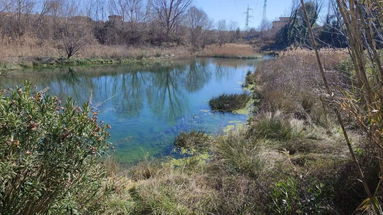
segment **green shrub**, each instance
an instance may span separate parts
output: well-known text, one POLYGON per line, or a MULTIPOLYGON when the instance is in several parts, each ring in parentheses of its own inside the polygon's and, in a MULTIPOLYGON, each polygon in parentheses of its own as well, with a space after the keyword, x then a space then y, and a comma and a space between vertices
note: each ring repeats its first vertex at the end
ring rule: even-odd
POLYGON ((86 105, 79 107, 75 106, 72 100, 68 100, 62 105, 56 97, 47 96, 40 92, 33 93, 28 85, 16 90, 4 91, 0 93, 0 210, 2 214, 69 214, 82 213, 88 210, 96 211, 96 204, 91 203, 99 200, 104 172, 97 164, 99 159, 109 148, 107 140, 108 135, 106 125, 97 125, 97 114, 90 114, 90 107, 86 105))
POLYGON ((230 112, 244 108, 250 100, 250 96, 246 93, 241 93, 243 94, 231 94, 229 95, 225 94, 214 98, 209 101, 209 104, 212 110, 216 111, 225 112, 230 112))

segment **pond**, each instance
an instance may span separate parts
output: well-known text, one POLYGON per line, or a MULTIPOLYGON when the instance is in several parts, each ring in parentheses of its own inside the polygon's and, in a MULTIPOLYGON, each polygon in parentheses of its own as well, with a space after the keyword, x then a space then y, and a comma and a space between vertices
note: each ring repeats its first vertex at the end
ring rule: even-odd
POLYGON ((126 65, 110 66, 66 68, 32 71, 11 72, 0 79, 0 88, 8 88, 23 84, 27 79, 40 89, 49 88, 48 93, 63 99, 70 96, 79 104, 89 102, 95 110, 99 111, 99 119, 111 125, 110 140, 113 144, 113 154, 119 162, 126 163, 134 162, 147 157, 169 155, 173 150, 172 144, 176 136, 180 133, 195 130, 216 134, 220 133, 226 126, 246 121, 248 116, 237 114, 223 114, 210 111, 208 102, 211 98, 226 93, 240 93, 244 91, 241 86, 245 79, 248 71, 254 71, 258 60, 208 59, 193 59, 178 61, 174 65, 145 69, 133 68, 126 65))

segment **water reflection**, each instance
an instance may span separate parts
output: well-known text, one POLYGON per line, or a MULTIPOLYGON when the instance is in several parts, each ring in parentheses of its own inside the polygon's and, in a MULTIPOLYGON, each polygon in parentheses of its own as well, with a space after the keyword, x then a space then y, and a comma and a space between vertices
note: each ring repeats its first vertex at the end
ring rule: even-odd
POLYGON ((210 80, 212 76, 212 72, 210 72, 207 68, 208 65, 206 61, 201 61, 200 63, 194 62, 189 65, 189 68, 186 73, 185 82, 185 88, 190 92, 194 92, 199 90, 210 80))
POLYGON ((0 77, 0 88, 7 88, 22 84, 26 80, 30 81, 40 89, 50 88, 48 92, 61 98, 71 97, 79 104, 88 102, 100 112, 100 119, 112 125, 111 140, 116 145, 116 153, 122 161, 130 161, 142 158, 144 153, 157 154, 168 150, 174 137, 180 132, 195 129, 216 132, 233 121, 246 120, 246 116, 230 114, 217 114, 209 112, 208 99, 223 93, 242 92, 239 82, 244 81, 247 70, 254 70, 255 61, 251 61, 220 59, 198 59, 180 62, 174 66, 145 69, 140 69, 124 66, 63 68, 52 70, 28 71, 8 73, 5 77, 0 77))

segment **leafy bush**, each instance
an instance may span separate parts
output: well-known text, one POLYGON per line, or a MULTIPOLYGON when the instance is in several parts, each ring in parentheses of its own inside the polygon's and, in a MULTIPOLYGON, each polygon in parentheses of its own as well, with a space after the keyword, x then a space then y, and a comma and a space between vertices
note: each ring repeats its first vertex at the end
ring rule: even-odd
POLYGON ((216 111, 225 112, 231 112, 246 107, 246 104, 250 101, 250 97, 247 93, 243 93, 241 94, 231 94, 229 95, 225 94, 218 97, 214 98, 209 101, 209 104, 212 110, 216 111))
POLYGON ((72 100, 68 100, 63 104, 55 97, 47 96, 42 92, 32 92, 30 85, 14 90, 0 92, 0 211, 4 214, 68 214, 81 213, 88 210, 95 211, 98 204, 94 202, 99 200, 102 184, 101 180, 104 176, 102 169, 97 164, 99 159, 109 148, 108 140, 107 125, 98 125, 96 113, 90 114, 90 108, 87 104, 80 107, 75 106, 72 100))

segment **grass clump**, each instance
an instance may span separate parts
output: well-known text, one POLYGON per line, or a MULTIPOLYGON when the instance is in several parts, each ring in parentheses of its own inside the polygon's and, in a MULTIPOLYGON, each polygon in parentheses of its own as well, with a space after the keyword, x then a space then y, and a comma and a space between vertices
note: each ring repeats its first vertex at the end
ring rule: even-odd
POLYGON ((129 198, 125 198, 125 205, 128 205, 129 211, 127 214, 138 215, 161 214, 190 214, 203 215, 210 211, 216 211, 216 202, 218 201, 216 193, 212 188, 208 186, 205 177, 200 171, 196 171, 186 157, 186 159, 177 159, 177 165, 174 166, 172 162, 163 161, 163 162, 154 161, 150 162, 146 161, 139 164, 127 173, 130 179, 133 173, 135 180, 122 190, 128 191, 129 198), (137 169, 144 169, 152 171, 150 177, 147 177, 147 173, 137 169))
POLYGON ((243 94, 228 94, 230 95, 225 94, 214 98, 209 101, 209 104, 212 110, 222 112, 231 112, 244 108, 250 100, 250 96, 246 93, 241 93, 243 94))
POLYGON ((251 127, 249 130, 250 134, 254 138, 260 138, 276 140, 281 141, 287 141, 300 136, 299 128, 294 128, 291 124, 290 120, 283 118, 281 111, 274 113, 270 113, 260 114, 255 121, 254 119, 251 127))
POLYGON ((243 134, 237 132, 233 132, 233 133, 227 136, 218 139, 214 147, 215 156, 220 162, 223 168, 228 172, 232 174, 243 174, 253 178, 255 178, 259 175, 263 165, 260 154, 260 146, 257 142, 253 142, 243 138, 243 134))

